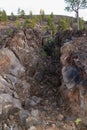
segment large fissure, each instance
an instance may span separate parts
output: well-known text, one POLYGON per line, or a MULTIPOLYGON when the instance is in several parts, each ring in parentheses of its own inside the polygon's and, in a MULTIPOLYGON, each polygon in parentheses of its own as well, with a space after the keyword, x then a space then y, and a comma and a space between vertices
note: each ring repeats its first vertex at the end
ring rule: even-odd
POLYGON ((47 35, 47 33, 43 35, 41 33, 39 30, 34 30, 26 28, 23 29, 9 28, 5 30, 1 30, 0 35, 1 41, 0 48, 0 103, 1 123, 0 125, 2 129, 8 129, 33 130, 31 129, 38 130, 49 130, 50 127, 53 130, 71 130, 73 126, 73 130, 79 130, 83 129, 86 130, 87 124, 87 117, 86 119, 87 111, 87 103, 86 99, 87 99, 86 95, 87 87, 87 47, 86 42, 87 44, 86 31, 78 31, 76 32, 72 31, 56 32, 55 36, 47 35), (77 125, 79 121, 82 123, 81 126, 77 125))

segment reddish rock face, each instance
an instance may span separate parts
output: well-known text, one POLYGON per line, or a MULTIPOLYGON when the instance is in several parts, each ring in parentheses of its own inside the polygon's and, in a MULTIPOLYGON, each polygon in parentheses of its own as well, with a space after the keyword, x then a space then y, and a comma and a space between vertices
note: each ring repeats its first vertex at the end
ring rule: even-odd
MULTIPOLYGON (((75 115, 75 113, 79 113, 80 114, 76 114, 80 117, 81 117, 82 121, 87 125, 87 118, 85 122, 83 118, 87 117, 86 116, 87 110, 87 44, 86 46, 87 42, 87 38, 85 37, 78 37, 80 38, 75 38, 72 43, 72 47, 70 48, 68 44, 64 44, 64 45, 61 50, 62 50, 63 54, 62 52, 61 58, 62 66, 63 64, 62 71, 63 80, 65 84, 65 85, 68 89, 68 99, 70 103, 70 107, 75 115), (76 72, 74 71, 76 70, 76 72), (74 69, 75 67, 75 70, 74 69)), ((71 47, 71 42, 70 45, 71 47)))
MULTIPOLYGON (((40 51, 39 48, 40 43, 39 38, 32 30, 28 30, 28 32, 21 30, 18 31, 18 32, 11 36, 13 37, 9 39, 9 38, 8 34, 5 41, 7 43, 3 44, 2 43, 2 47, 0 50, 0 114, 4 116, 3 119, 5 119, 8 115, 9 121, 10 124, 10 118, 18 118, 19 114, 19 112, 18 115, 13 115, 23 109, 22 104, 24 102, 29 99, 30 93, 30 88, 32 83, 33 85, 34 76, 35 75, 40 73, 36 72, 38 71, 37 67, 39 66, 40 57, 39 56, 40 51), (27 82, 28 78, 26 77, 28 77, 33 80, 31 80, 27 82), (33 74, 31 78, 30 72, 32 73, 33 70, 33 74), (26 70, 25 68, 26 66, 26 70)), ((26 117, 25 119, 28 117, 29 113, 27 112, 25 112, 26 117)), ((3 37, 2 37, 2 33, 1 31, 0 37, 2 38, 4 37, 5 37, 3 32, 3 37)), ((19 119, 19 122, 22 122, 22 119, 19 119)), ((34 83, 33 87, 35 85, 34 83)), ((26 105, 26 106, 30 107, 27 105, 26 105)), ((38 77, 37 75, 36 77, 38 77)), ((33 102, 32 100, 31 102, 33 102)), ((14 120, 13 122, 15 122, 14 120)), ((26 120, 25 121, 26 123, 26 120)))
POLYGON ((0 72, 4 73, 2 72, 5 71, 3 72, 8 71, 10 64, 10 59, 7 55, 3 55, 0 59, 0 72))

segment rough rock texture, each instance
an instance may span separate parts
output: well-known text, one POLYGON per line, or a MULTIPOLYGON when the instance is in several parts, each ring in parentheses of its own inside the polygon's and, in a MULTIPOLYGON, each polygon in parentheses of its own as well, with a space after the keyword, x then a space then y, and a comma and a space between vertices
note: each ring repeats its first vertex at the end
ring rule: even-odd
MULTIPOLYGON (((13 130, 13 127, 19 130, 18 126, 22 127, 20 128, 21 130, 23 126, 24 128, 26 123, 26 118, 30 116, 29 111, 24 110, 23 106, 27 100, 31 100, 29 99, 30 93, 30 89, 31 85, 34 81, 33 82, 32 76, 37 72, 35 72, 37 67, 39 63, 39 55, 40 49, 39 51, 40 43, 39 32, 35 32, 32 30, 31 29, 27 30, 16 30, 16 32, 14 28, 10 29, 2 30, 0 32, 1 33, 0 36, 2 39, 1 43, 0 56, 0 106, 1 126, 3 130, 6 129, 11 129, 13 130), (31 75, 29 80, 28 72, 31 75), (31 72, 31 73, 29 72, 30 70, 31 72), (30 82, 27 81, 30 80, 30 82), (12 33, 15 32, 17 33, 12 33), (4 40, 4 44, 3 42, 4 40)), ((40 98, 36 99, 39 103, 40 98)), ((29 108, 28 104, 26 102, 26 106, 29 108)), ((32 103, 34 101, 30 101, 32 105, 32 103)))
MULTIPOLYGON (((53 110, 53 108, 57 106, 56 100, 56 95, 58 95, 58 91, 57 93, 56 90, 60 84, 60 64, 58 64, 59 60, 59 56, 57 56, 60 52, 56 53, 57 57, 55 57, 54 52, 52 52, 54 50, 51 45, 52 50, 49 52, 53 53, 51 56, 45 55, 44 56, 45 52, 42 46, 41 39, 41 35, 39 31, 36 30, 26 29, 17 30, 13 28, 9 29, 9 28, 5 30, 1 30, 0 35, 1 39, 0 50, 0 109, 1 129, 4 130, 11 130, 16 129, 21 130, 21 129, 25 130, 30 129, 42 129, 46 127, 47 127, 47 122, 51 122, 46 120, 49 120, 46 118, 52 118, 47 116, 47 113, 50 109, 50 114, 53 110), (51 104, 53 104, 52 106, 51 108, 51 104)), ((55 49, 58 50, 58 48, 55 49)))
MULTIPOLYGON (((62 39, 61 39, 63 35, 61 33, 61 37, 54 38, 49 41, 47 40, 42 46, 41 37, 41 32, 36 30, 26 29, 22 29, 18 30, 14 28, 7 29, 0 31, 0 35, 1 41, 0 48, 0 130, 73 130, 86 130, 87 121, 86 116, 87 112, 86 92, 87 86, 87 55, 86 49, 87 47, 85 43, 87 42, 86 38, 83 37, 79 39, 80 38, 71 39, 72 33, 70 33, 70 38, 69 37, 70 42, 66 43, 62 46, 62 43, 59 47, 59 42, 61 43, 62 39), (77 125, 74 121, 78 118, 82 118, 81 119, 85 125, 81 124, 81 126, 77 125), (59 50, 61 46, 61 51, 59 50), (61 64, 60 62, 61 59, 61 64), (62 67, 61 65, 62 62, 62 67), (62 78, 63 75, 63 80, 62 78)), ((63 41, 68 41, 65 37, 63 41)))
POLYGON ((75 38, 72 43, 72 44, 68 42, 67 45, 65 42, 62 48, 61 49, 61 53, 62 53, 61 57, 61 61, 63 65, 62 72, 64 83, 68 91, 68 95, 70 102, 70 106, 72 110, 75 113, 73 114, 77 113, 77 115, 80 119, 81 117, 82 122, 86 125, 87 125, 87 104, 86 106, 87 102, 87 38, 85 37, 78 37, 80 38, 75 38), (72 45, 72 49, 71 47, 72 45), (85 118, 85 122, 84 120, 85 118))

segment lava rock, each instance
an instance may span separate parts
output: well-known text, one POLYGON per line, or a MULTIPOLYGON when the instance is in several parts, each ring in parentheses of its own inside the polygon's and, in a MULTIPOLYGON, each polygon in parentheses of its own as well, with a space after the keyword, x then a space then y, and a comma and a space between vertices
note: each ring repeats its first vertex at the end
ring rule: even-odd
POLYGON ((34 106, 38 105, 41 101, 42 99, 40 97, 34 96, 30 99, 31 98, 27 98, 25 102, 25 107, 34 106))
POLYGON ((37 117, 38 118, 40 114, 40 111, 36 109, 37 110, 33 110, 32 109, 31 114, 33 117, 37 117))
POLYGON ((21 110, 19 113, 19 121, 21 126, 25 126, 26 122, 26 120, 30 115, 30 113, 26 110, 21 110))
POLYGON ((76 67, 72 66, 66 66, 64 67, 63 67, 62 71, 63 79, 65 83, 67 88, 70 89, 74 87, 76 87, 74 86, 80 82, 80 79, 79 72, 76 67))

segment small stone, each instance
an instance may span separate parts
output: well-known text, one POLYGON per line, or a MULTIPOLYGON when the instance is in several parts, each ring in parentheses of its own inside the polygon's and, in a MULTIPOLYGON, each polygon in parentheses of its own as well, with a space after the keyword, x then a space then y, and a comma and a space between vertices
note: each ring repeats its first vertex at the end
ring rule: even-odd
POLYGON ((52 127, 47 128, 46 130, 59 130, 59 128, 57 128, 55 124, 52 124, 52 127))
POLYGON ((40 125, 38 125, 36 126, 37 130, 43 130, 42 126, 40 125))
POLYGON ((26 127, 28 128, 34 125, 38 125, 42 122, 39 120, 35 117, 29 116, 26 120, 26 127))
POLYGON ((38 129, 34 126, 32 126, 27 130, 36 130, 38 129))
POLYGON ((64 119, 64 116, 61 114, 58 115, 58 120, 61 121, 64 119))
POLYGON ((32 116, 35 117, 39 117, 40 115, 40 111, 38 110, 32 110, 31 113, 32 116))
POLYGON ((75 124, 73 122, 69 122, 69 124, 64 124, 63 129, 66 130, 76 130, 75 124))
POLYGON ((41 118, 44 119, 46 118, 46 112, 44 110, 41 114, 41 118))
POLYGON ((67 88, 70 89, 74 87, 76 86, 74 85, 77 85, 80 81, 79 71, 78 71, 76 67, 68 66, 66 66, 62 68, 62 71, 63 79, 65 83, 67 88))
POLYGON ((87 117, 85 116, 80 119, 82 119, 82 123, 86 126, 87 126, 87 117))
POLYGON ((40 103, 41 99, 41 98, 34 96, 30 99, 29 98, 25 101, 25 105, 26 107, 30 106, 34 106, 40 103))
POLYGON ((27 110, 21 110, 19 114, 20 123, 22 126, 25 125, 26 122, 26 118, 28 118, 30 114, 29 113, 27 110))

